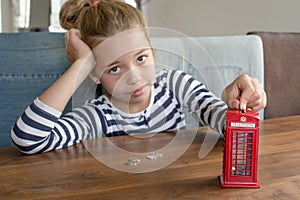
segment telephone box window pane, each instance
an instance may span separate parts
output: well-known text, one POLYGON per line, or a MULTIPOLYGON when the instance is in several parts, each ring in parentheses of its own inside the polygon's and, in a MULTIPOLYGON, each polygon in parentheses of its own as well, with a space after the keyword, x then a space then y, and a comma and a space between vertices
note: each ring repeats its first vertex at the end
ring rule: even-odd
POLYGON ((233 133, 232 150, 232 158, 231 175, 236 176, 250 176, 251 174, 251 170, 252 150, 252 133, 246 132, 248 133, 242 132, 235 132, 233 133))

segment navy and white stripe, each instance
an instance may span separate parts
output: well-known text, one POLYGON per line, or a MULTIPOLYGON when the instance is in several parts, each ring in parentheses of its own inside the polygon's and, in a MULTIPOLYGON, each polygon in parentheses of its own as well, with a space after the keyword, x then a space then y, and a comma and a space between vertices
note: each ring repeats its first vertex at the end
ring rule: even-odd
POLYGON ((157 77, 157 79, 152 88, 152 95, 150 105, 144 111, 133 114, 124 113, 113 106, 106 96, 100 96, 99 98, 90 100, 84 105, 61 117, 61 113, 44 104, 37 98, 25 111, 15 124, 11 131, 11 136, 13 141, 22 152, 30 154, 48 151, 61 148, 75 144, 83 140, 105 136, 114 136, 130 134, 154 133, 171 130, 178 130, 186 127, 184 109, 187 109, 195 114, 198 118, 201 124, 209 125, 214 129, 221 133, 224 127, 225 121, 225 112, 227 108, 224 102, 219 99, 206 89, 204 85, 196 80, 191 76, 181 71, 163 70, 157 77))

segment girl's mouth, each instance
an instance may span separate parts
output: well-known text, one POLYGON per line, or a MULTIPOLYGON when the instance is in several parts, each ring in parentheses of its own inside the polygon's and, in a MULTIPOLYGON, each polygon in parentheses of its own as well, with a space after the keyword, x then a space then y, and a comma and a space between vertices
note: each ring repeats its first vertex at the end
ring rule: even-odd
POLYGON ((144 85, 141 87, 140 87, 133 91, 132 95, 133 97, 137 97, 141 96, 144 92, 147 85, 148 84, 144 85))

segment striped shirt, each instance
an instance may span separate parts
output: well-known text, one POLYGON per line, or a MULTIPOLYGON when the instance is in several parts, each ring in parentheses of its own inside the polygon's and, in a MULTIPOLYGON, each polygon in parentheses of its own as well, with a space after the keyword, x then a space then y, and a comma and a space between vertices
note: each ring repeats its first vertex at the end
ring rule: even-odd
POLYGON ((84 140, 106 136, 116 136, 130 134, 155 133, 182 129, 186 127, 185 116, 185 110, 192 113, 196 116, 201 124, 208 125, 215 130, 222 133, 225 125, 225 112, 228 106, 213 94, 207 90, 203 84, 184 72, 177 70, 163 70, 157 77, 155 82, 152 87, 151 100, 149 106, 141 112, 132 114, 125 113, 116 108, 104 94, 98 98, 87 101, 83 106, 73 109, 72 112, 63 115, 59 112, 43 103, 37 98, 24 112, 16 122, 11 131, 12 140, 21 152, 29 154, 44 152, 69 146, 84 140))

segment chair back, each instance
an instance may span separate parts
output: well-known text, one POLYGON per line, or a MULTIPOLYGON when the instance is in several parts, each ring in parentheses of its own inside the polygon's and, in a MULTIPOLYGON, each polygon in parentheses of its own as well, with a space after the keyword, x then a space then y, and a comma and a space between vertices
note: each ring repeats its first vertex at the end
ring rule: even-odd
POLYGON ((64 38, 64 33, 35 32, 31 32, 29 33, 0 33, 0 40, 0 111, 0 147, 4 147, 13 145, 10 139, 10 130, 14 123, 28 105, 58 78, 68 68, 70 64, 66 57, 64 38))
POLYGON ((266 119, 270 118, 281 117, 300 114, 300 96, 298 92, 300 91, 300 83, 299 79, 300 75, 300 33, 267 32, 251 32, 247 34, 260 36, 263 42, 264 58, 264 83, 268 101, 264 114, 266 119))

